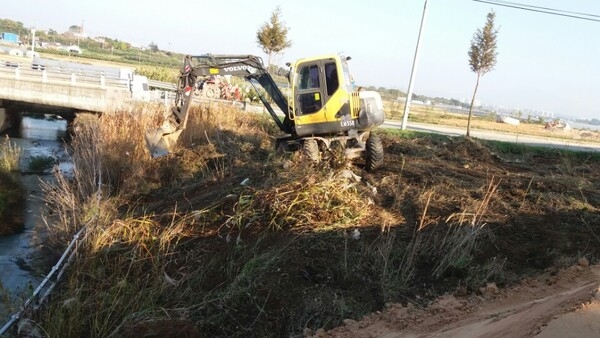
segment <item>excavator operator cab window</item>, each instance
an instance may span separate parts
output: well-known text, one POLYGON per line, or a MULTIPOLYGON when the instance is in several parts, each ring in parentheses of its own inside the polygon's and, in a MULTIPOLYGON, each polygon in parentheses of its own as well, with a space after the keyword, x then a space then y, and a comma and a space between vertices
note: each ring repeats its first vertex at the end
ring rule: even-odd
POLYGON ((319 71, 317 65, 313 65, 302 68, 300 72, 300 81, 299 88, 300 90, 318 88, 319 86, 319 71))
POLYGON ((320 77, 319 66, 315 64, 303 66, 299 69, 298 85, 297 102, 299 109, 298 114, 309 114, 314 113, 320 110, 322 106, 322 101, 320 89, 320 77))
POLYGON ((332 96, 339 87, 339 81, 337 72, 337 68, 335 62, 330 62, 325 64, 326 84, 327 90, 327 94, 328 96, 332 96))

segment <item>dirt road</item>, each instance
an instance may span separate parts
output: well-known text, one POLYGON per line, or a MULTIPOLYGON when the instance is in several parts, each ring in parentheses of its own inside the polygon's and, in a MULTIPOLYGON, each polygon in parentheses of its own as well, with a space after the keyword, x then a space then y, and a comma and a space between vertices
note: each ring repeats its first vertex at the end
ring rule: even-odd
POLYGON ((322 331, 314 333, 313 337, 502 337, 543 337, 547 338, 570 337, 600 337, 600 296, 597 292, 600 285, 600 266, 587 266, 587 260, 582 259, 579 264, 561 271, 554 276, 550 276, 523 280, 520 285, 502 291, 492 284, 482 289, 481 296, 462 297, 451 295, 442 296, 425 309, 418 309, 410 305, 406 306, 391 303, 383 312, 370 315, 359 321, 345 320, 346 325, 327 332, 322 331))

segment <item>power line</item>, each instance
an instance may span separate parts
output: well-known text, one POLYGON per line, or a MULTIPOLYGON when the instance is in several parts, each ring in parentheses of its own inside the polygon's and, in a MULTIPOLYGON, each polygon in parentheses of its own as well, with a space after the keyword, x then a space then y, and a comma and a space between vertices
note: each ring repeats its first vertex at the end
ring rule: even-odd
POLYGON ((553 15, 572 18, 596 22, 600 22, 600 15, 567 11, 544 7, 535 6, 497 0, 471 0, 477 2, 490 4, 505 7, 524 10, 534 12, 553 15))
POLYGON ((597 17, 600 18, 600 15, 578 12, 570 11, 555 9, 547 7, 543 7, 525 4, 523 4, 512 2, 500 0, 491 0, 498 3, 500 3, 507 4, 517 6, 527 7, 531 8, 544 10, 556 12, 561 13, 571 14, 579 16, 597 17))

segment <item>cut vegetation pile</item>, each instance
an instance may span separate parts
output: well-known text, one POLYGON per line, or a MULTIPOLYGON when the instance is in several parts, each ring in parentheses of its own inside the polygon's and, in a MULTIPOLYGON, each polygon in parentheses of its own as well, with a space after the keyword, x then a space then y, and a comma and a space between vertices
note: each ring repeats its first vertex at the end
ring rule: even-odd
POLYGON ((600 158, 597 154, 574 153, 423 134, 380 132, 387 154, 383 166, 374 173, 363 172, 361 161, 349 165, 333 152, 321 163, 313 165, 299 155, 274 151, 275 128, 267 118, 221 106, 204 106, 194 110, 177 153, 153 160, 143 147, 143 131, 159 122, 160 109, 139 115, 128 112, 80 122, 72 144, 76 170, 72 178, 59 177, 58 185, 44 187, 53 216, 48 220, 58 247, 82 226, 87 225, 86 238, 63 284, 48 306, 33 319, 50 337, 128 337, 153 336, 260 337, 302 335, 305 329, 332 328, 349 318, 357 319, 392 302, 426 305, 434 296, 450 291, 474 293, 491 281, 505 287, 525 277, 567 265, 584 255, 594 263, 600 252, 599 204, 600 158))

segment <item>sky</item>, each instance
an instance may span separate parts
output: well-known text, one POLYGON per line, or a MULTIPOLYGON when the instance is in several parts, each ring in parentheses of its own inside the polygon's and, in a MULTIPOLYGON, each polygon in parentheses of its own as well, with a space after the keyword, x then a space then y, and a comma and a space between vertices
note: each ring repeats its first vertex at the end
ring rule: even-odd
MULTIPOLYGON (((407 91, 410 79, 425 0, 381 0, 359 1, 323 0, 246 0, 170 2, 162 0, 114 0, 92 1, 70 0, 21 0, 12 2, 3 12, 3 18, 19 21, 26 26, 63 32, 73 25, 83 25, 85 33, 90 36, 106 36, 139 45, 157 44, 160 49, 194 55, 207 53, 220 54, 253 54, 268 59, 256 42, 256 31, 266 22, 277 7, 281 9, 281 18, 289 29, 288 37, 293 45, 273 60, 280 66, 299 58, 323 54, 340 53, 351 56, 350 69, 358 85, 391 88, 407 91)), ((423 26, 418 61, 414 76, 413 92, 417 94, 466 100, 471 98, 477 77, 470 69, 467 55, 474 32, 485 24, 487 13, 493 9, 496 13, 498 58, 496 68, 482 77, 476 97, 482 104, 550 112, 559 117, 600 118, 600 23, 520 10, 466 0, 427 0, 427 17, 423 26)), ((511 0, 518 3, 600 15, 600 0, 511 0)))

